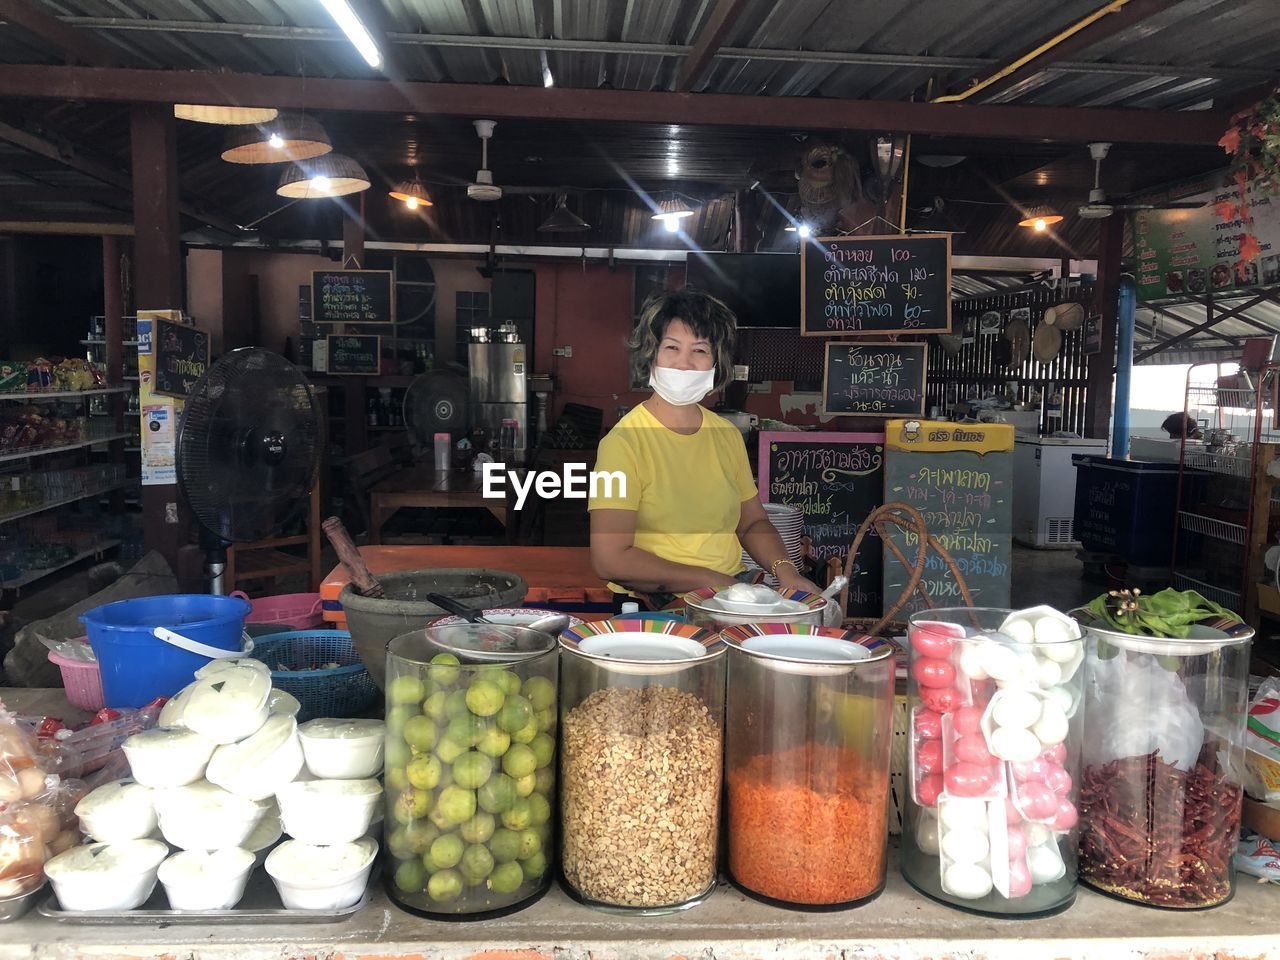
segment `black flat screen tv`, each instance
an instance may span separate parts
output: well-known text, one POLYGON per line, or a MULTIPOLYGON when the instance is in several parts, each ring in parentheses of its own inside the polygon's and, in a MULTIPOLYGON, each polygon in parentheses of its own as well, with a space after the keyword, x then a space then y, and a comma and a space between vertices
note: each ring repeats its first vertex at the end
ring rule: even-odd
POLYGON ((800 328, 800 257, 793 253, 756 253, 746 254, 712 253, 699 254, 691 252, 687 259, 686 285, 709 293, 725 302, 735 312, 740 328, 800 328))

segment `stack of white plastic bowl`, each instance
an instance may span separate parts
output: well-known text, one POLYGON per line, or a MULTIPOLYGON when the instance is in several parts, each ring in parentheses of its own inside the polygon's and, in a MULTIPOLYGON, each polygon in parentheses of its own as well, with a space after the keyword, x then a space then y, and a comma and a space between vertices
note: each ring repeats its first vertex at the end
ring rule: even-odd
MULTIPOLYGON (((765 503, 764 508, 769 519, 782 539, 789 559, 799 567, 803 554, 802 539, 804 532, 804 513, 798 508, 781 504, 765 503)), ((742 561, 747 569, 756 570, 762 569, 750 556, 747 552, 742 550, 742 561)), ((764 581, 768 584, 776 586, 776 580, 767 573, 764 581)))

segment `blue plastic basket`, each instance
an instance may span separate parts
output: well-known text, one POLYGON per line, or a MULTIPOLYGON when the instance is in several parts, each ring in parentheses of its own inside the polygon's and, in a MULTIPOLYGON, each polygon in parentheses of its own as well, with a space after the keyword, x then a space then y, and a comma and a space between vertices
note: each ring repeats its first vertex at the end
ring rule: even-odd
POLYGON ((378 700, 379 690, 355 651, 349 632, 330 630, 305 630, 270 634, 256 640, 253 657, 269 666, 273 686, 291 694, 300 701, 299 723, 318 717, 353 717, 364 713, 378 700), (319 670, 320 664, 337 663, 337 667, 319 670))

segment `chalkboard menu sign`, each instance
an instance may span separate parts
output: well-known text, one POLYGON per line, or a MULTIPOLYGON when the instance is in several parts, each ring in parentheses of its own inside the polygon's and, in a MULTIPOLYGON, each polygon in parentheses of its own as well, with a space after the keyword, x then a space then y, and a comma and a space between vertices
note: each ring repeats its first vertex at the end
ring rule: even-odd
MULTIPOLYGON (((886 425, 884 496, 885 503, 901 502, 921 512, 929 533, 950 554, 969 589, 976 607, 1008 607, 1010 600, 1012 521, 1012 455, 1015 429, 1010 425, 966 424, 933 421, 891 420, 886 425)), ((935 607, 964 606, 960 590, 942 558, 930 550, 926 557, 926 567, 920 583, 935 607)), ((897 599, 911 574, 884 544, 883 595, 886 606, 897 599)), ((889 538, 912 563, 919 547, 916 533, 893 526, 889 538)), ((926 606, 918 591, 896 617, 902 618, 926 606)))
POLYGON ((196 381, 207 371, 210 359, 210 343, 208 333, 186 325, 162 320, 157 318, 154 322, 153 342, 155 357, 155 377, 151 393, 174 397, 186 398, 196 381))
MULTIPOLYGON (((762 501, 796 507, 805 513, 804 532, 810 539, 812 555, 824 564, 832 557, 844 559, 863 519, 882 502, 883 434, 863 433, 762 431, 759 440, 759 489, 762 501)), ((881 608, 881 544, 874 535, 867 536, 860 548, 851 571, 847 612, 850 617, 879 617, 881 608)))
POLYGON ((331 335, 326 338, 328 353, 328 372, 332 374, 356 374, 375 375, 380 372, 380 337, 375 335, 331 335))
POLYGON ((946 234, 918 234, 908 235, 819 238, 805 244, 801 264, 801 334, 813 336, 898 333, 914 334, 950 332, 951 320, 950 236, 946 234))
POLYGON ((830 342, 826 344, 822 398, 822 413, 870 416, 920 416, 924 414, 928 346, 924 343, 894 343, 875 341, 852 342, 830 342))
POLYGON ((346 324, 391 323, 394 317, 394 285, 393 272, 388 270, 333 270, 329 271, 314 271, 312 275, 312 318, 315 323, 346 324))

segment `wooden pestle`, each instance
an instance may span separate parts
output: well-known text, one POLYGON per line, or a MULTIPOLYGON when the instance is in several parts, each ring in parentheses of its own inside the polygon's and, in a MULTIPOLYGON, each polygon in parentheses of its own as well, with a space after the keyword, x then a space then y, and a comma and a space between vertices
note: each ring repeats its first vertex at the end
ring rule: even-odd
POLYGON ((371 573, 364 561, 345 526, 338 517, 330 517, 321 524, 323 530, 350 576, 353 589, 363 596, 373 598, 384 598, 384 591, 382 586, 371 573))

